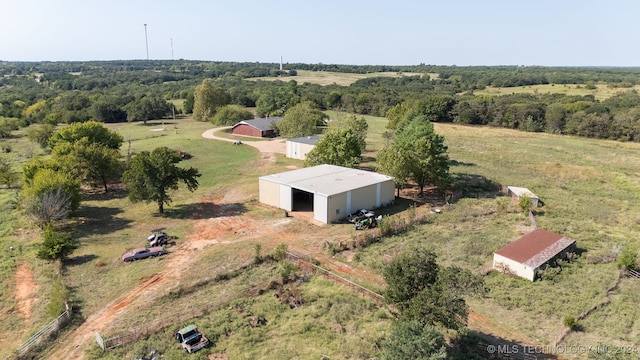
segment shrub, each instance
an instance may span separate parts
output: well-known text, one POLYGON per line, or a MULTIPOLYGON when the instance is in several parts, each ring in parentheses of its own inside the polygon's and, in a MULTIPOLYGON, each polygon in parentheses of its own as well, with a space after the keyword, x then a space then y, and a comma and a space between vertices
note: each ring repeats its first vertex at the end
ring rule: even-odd
POLYGON ((572 316, 565 316, 564 320, 563 322, 565 326, 569 328, 573 331, 577 330, 579 327, 579 325, 576 319, 572 316))
POLYGON ((277 261, 281 261, 285 259, 286 253, 288 249, 287 245, 285 244, 279 244, 276 248, 274 252, 274 259, 277 261))
POLYGON ((638 258, 637 260, 638 251, 635 246, 628 246, 623 249, 616 262, 617 268, 620 269, 626 269, 635 270, 638 266, 638 258))

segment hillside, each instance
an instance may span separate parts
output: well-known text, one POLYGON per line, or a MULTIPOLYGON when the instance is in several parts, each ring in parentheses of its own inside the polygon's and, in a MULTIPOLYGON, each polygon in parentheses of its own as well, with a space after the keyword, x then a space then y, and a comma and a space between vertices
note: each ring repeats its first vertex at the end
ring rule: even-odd
MULTIPOLYGON (((635 243, 640 207, 636 198, 640 185, 637 180, 639 144, 436 123, 436 131, 447 138, 455 181, 463 190, 463 198, 442 209, 439 215, 427 215, 427 221, 402 234, 384 238, 370 246, 332 255, 325 246, 354 238, 354 231, 351 225, 316 226, 298 218, 283 218, 281 212, 257 204, 257 177, 302 165, 279 154, 261 153, 252 148, 200 137, 210 124, 181 120, 176 122, 110 125, 132 142, 132 152, 167 144, 195 155, 188 163, 203 172, 200 189, 193 194, 178 190, 164 218, 155 215, 153 205, 132 204, 119 191, 107 196, 95 193, 82 203, 75 234, 82 243, 66 266, 64 276, 75 314, 73 324, 60 335, 53 348, 43 353, 45 358, 62 358, 70 352, 90 358, 118 358, 140 356, 155 348, 169 356, 181 354, 175 343, 167 341, 178 324, 160 322, 165 319, 196 323, 216 340, 215 346, 193 356, 200 358, 212 353, 263 358, 270 354, 279 357, 317 358, 323 355, 333 358, 376 356, 377 345, 390 329, 392 319, 385 308, 366 298, 356 296, 348 287, 315 277, 307 278, 299 288, 305 304, 294 310, 280 306, 268 285, 280 277, 279 267, 269 261, 251 268, 259 243, 262 255, 269 255, 280 242, 312 255, 317 261, 342 276, 378 292, 384 288, 378 275, 386 258, 418 242, 434 250, 443 264, 457 265, 482 274, 488 270, 493 251, 527 231, 530 221, 507 199, 496 195, 496 183, 530 187, 545 203, 536 213, 537 226, 576 238, 581 257, 547 279, 533 283, 492 273, 485 275, 488 292, 484 298, 468 298, 475 315, 470 325, 487 336, 538 346, 550 345, 563 330, 564 316, 577 316, 597 304, 610 301, 579 321, 583 330, 567 335, 562 345, 632 345, 640 342, 638 303, 640 281, 624 278, 611 294, 605 292, 617 279, 616 264, 600 261, 617 249, 635 243), (171 254, 162 258, 130 264, 122 264, 118 257, 128 248, 142 244, 150 229, 162 226, 178 238, 171 254), (150 338, 101 354, 94 340, 95 331, 106 337, 134 330, 150 331, 150 338), (252 316, 265 316, 268 326, 251 328, 246 325, 252 316)), ((29 263, 39 292, 29 294, 33 307, 31 318, 12 311, 0 318, 5 329, 23 323, 34 331, 49 318, 45 315, 50 277, 47 264, 33 258, 33 246, 38 240, 34 237, 21 243, 21 258, 29 263)), ((372 150, 381 147, 385 118, 368 117, 372 150)), ((432 204, 413 197, 402 204, 418 201, 417 212, 428 214, 432 204)), ((404 217, 402 207, 388 211, 404 217)))

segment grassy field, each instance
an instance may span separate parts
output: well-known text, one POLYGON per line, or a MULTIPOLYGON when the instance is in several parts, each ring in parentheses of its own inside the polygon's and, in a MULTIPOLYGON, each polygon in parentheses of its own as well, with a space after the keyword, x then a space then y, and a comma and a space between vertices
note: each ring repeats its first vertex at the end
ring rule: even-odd
POLYGON ((489 86, 482 90, 476 90, 473 94, 480 95, 486 95, 495 96, 517 94, 525 93, 526 94, 544 94, 555 93, 564 94, 569 96, 574 95, 582 96, 589 95, 593 95, 596 100, 604 100, 620 93, 633 89, 639 91, 640 85, 637 85, 632 88, 611 88, 604 84, 599 84, 595 85, 596 89, 587 89, 584 85, 578 84, 546 84, 542 85, 536 85, 513 87, 498 88, 489 86))
MULTIPOLYGON (((278 80, 288 82, 286 81, 294 80, 300 84, 309 83, 323 85, 330 85, 334 84, 344 86, 348 86, 358 80, 371 77, 389 77, 412 76, 421 76, 424 74, 408 73, 385 72, 361 74, 347 73, 320 71, 297 70, 297 76, 285 77, 268 77, 250 78, 246 80, 254 80, 273 81, 278 80)), ((437 78, 437 74, 428 74, 432 79, 437 78)))
MULTIPOLYGON (((123 155, 164 146, 190 152, 194 157, 183 164, 201 170, 200 187, 194 194, 182 189, 172 194, 174 201, 163 217, 156 215, 156 204, 131 204, 123 192, 115 189, 111 194, 94 193, 82 202, 75 236, 80 239, 82 247, 75 252, 64 273, 78 319, 85 318, 139 286, 177 259, 169 257, 123 265, 118 258, 127 248, 143 245, 149 229, 165 226, 182 242, 197 231, 196 222, 224 232, 218 244, 194 252, 189 264, 195 275, 160 290, 144 304, 133 304, 129 316, 111 323, 111 334, 171 314, 192 312, 194 307, 218 306, 207 315, 192 320, 216 341, 214 346, 192 357, 203 358, 210 353, 226 353, 232 358, 309 358, 361 358, 377 356, 375 345, 388 333, 391 323, 385 310, 351 294, 348 289, 322 279, 310 278, 300 286, 306 304, 294 311, 280 305, 268 290, 261 295, 253 291, 278 278, 278 266, 268 262, 242 271, 228 279, 214 280, 251 262, 256 244, 263 244, 265 255, 280 241, 294 241, 307 248, 322 251, 322 240, 349 239, 355 235, 351 226, 315 226, 296 219, 282 228, 275 239, 259 232, 259 224, 278 224, 280 214, 257 204, 257 177, 301 165, 299 161, 285 159, 282 155, 266 157, 250 147, 201 138, 201 133, 212 125, 186 119, 175 121, 109 125, 124 136, 123 155), (267 326, 256 328, 247 327, 247 314, 266 316, 267 326), (238 210, 235 216, 218 216, 220 203, 238 210), (248 223, 240 233, 232 217, 248 223)), ((618 278, 615 264, 589 261, 635 242, 640 226, 639 144, 585 139, 546 134, 435 123, 436 131, 445 136, 452 162, 451 171, 458 184, 463 184, 464 197, 406 232, 381 239, 373 245, 356 250, 351 263, 344 254, 337 254, 333 261, 344 260, 349 267, 379 272, 386 256, 418 244, 432 248, 443 265, 456 265, 481 273, 487 273, 495 250, 522 235, 530 227, 529 220, 509 199, 497 195, 495 184, 529 187, 545 204, 535 212, 538 226, 576 239, 581 256, 550 279, 533 283, 488 272, 485 279, 488 291, 485 297, 468 299, 473 311, 495 323, 505 333, 534 345, 548 345, 563 328, 563 317, 575 316, 607 299, 611 302, 580 321, 582 331, 569 334, 565 344, 595 345, 599 343, 619 345, 640 343, 639 281, 624 279, 610 295, 604 293, 618 278)), ((141 355, 155 348, 175 357, 180 353, 176 343, 168 341, 172 328, 167 328, 145 340, 102 355, 94 345, 87 354, 92 358, 128 358, 141 355)), ((34 332, 46 318, 45 312, 50 266, 33 258, 33 240, 23 240, 21 258, 30 261, 41 290, 35 306, 34 320, 25 325, 34 332)), ((375 152, 384 146, 385 118, 366 117, 370 128, 364 166, 374 167, 375 152)), ((13 312, 0 318, 5 328, 18 326, 22 320, 13 312)), ((15 259, 3 261, 4 276, 15 268, 15 259)), ((429 205, 418 207, 418 212, 428 212, 429 205)), ((11 193, 2 193, 2 198, 7 204, 11 193)), ((14 148, 30 148, 26 145, 15 143, 14 148)), ((3 296, 3 309, 11 306, 3 296)), ((332 118, 347 114, 329 113, 332 118)))

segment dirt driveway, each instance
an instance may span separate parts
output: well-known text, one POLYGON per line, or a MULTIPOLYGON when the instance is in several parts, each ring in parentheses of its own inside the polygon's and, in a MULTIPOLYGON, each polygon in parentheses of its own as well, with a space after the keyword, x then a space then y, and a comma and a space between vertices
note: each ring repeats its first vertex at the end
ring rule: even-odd
MULTIPOLYGON (((286 139, 276 138, 278 139, 274 139, 259 141, 248 141, 241 143, 244 145, 248 145, 254 147, 263 153, 273 153, 286 154, 286 139)), ((202 133, 202 137, 209 139, 212 139, 230 142, 236 142, 237 140, 221 137, 215 136, 216 132, 231 128, 232 127, 226 126, 228 127, 221 127, 210 129, 202 133)))

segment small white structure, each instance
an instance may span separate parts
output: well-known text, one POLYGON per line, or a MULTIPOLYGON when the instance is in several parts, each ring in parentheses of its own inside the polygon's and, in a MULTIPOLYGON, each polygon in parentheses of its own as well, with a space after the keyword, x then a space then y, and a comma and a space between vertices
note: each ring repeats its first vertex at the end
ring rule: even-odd
POLYGON ((295 159, 304 160, 306 159, 306 155, 313 149, 317 141, 321 139, 319 136, 308 136, 306 137, 302 137, 290 139, 286 140, 286 157, 295 159))
POLYGON ((524 197, 528 197, 531 199, 531 203, 532 207, 538 207, 539 201, 539 197, 532 192, 527 188, 511 186, 502 186, 502 192, 509 196, 510 196, 519 200, 524 197))
POLYGON ((556 259, 565 258, 567 254, 575 250, 575 240, 566 237, 543 229, 537 229, 529 233, 503 247, 494 253, 493 264, 493 269, 497 270, 504 273, 516 275, 534 282, 538 270, 544 269, 549 262, 556 259))
POLYGON ((331 223, 347 217, 347 215, 359 209, 371 209, 384 206, 392 202, 395 198, 393 177, 373 172, 325 164, 259 177, 259 202, 290 211, 312 211, 314 219, 323 223, 331 223))

